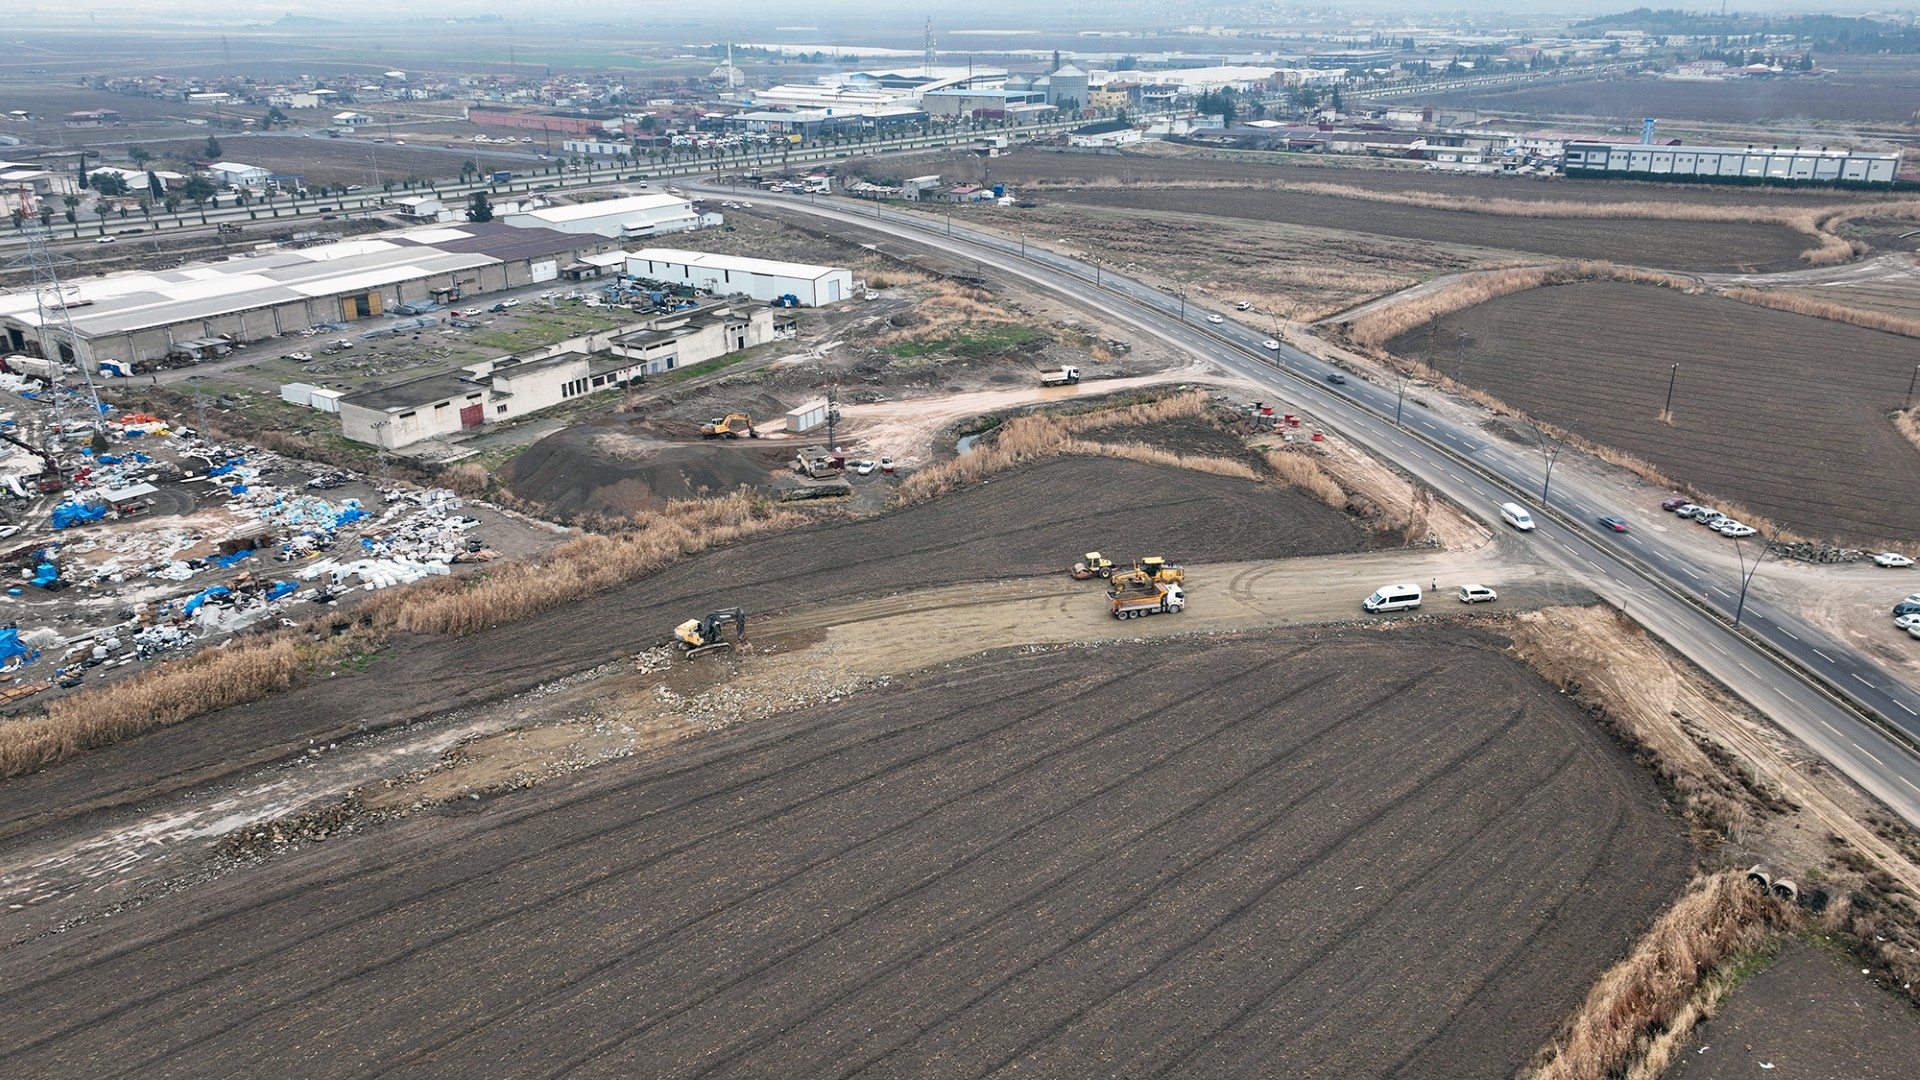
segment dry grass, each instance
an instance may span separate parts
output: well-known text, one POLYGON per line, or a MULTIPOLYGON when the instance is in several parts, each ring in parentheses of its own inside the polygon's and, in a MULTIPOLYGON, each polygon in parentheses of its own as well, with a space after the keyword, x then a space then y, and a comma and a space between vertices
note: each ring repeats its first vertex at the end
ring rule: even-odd
POLYGON ((1595 1080, 1637 1073, 1636 1066, 1652 1066, 1649 1055, 1669 1032, 1685 1032, 1681 1024, 1702 1011, 1694 1003, 1703 982, 1732 957, 1760 946, 1769 936, 1794 925, 1794 911, 1748 884, 1740 872, 1725 871, 1696 879, 1635 946, 1630 955, 1604 974, 1555 1039, 1522 1075, 1530 1080, 1595 1080))
POLYGON ((881 347, 898 343, 943 338, 973 326, 1024 324, 1026 319, 996 302, 990 292, 942 281, 929 285, 914 309, 915 321, 913 325, 892 332, 875 335, 867 340, 870 344, 881 347))
POLYGON ((1532 267, 1519 267, 1467 274, 1441 288, 1394 303, 1389 303, 1341 324, 1349 339, 1362 346, 1378 346, 1440 317, 1482 304, 1497 298, 1545 286, 1591 281, 1618 281, 1684 289, 1696 288, 1698 283, 1686 277, 1590 260, 1579 260, 1532 267))
POLYGON ((1256 481, 1263 477, 1245 462, 1224 458, 1181 454, 1137 443, 1108 443, 1079 438, 1077 434, 1114 426, 1128 426, 1209 415, 1211 407, 1203 394, 1186 395, 1071 414, 1033 413, 1016 417, 996 429, 990 440, 981 440, 969 454, 921 470, 906 478, 893 495, 893 506, 916 504, 1034 461, 1070 454, 1112 457, 1256 481))
POLYGON ((1795 293, 1746 288, 1724 288, 1719 294, 1730 299, 1783 311, 1846 323, 1865 328, 1904 336, 1920 338, 1920 320, 1856 308, 1795 293))
POLYGON ((1895 412, 1893 419, 1896 428, 1916 449, 1920 451, 1920 407, 1895 412))
POLYGON ((659 510, 637 516, 630 527, 618 533, 582 535, 535 561, 498 564, 477 578, 396 592, 375 614, 381 623, 403 631, 428 634, 464 634, 538 615, 661 570, 687 555, 751 537, 786 530, 818 519, 814 516, 742 492, 718 499, 672 501, 659 510))
POLYGON ((1273 476, 1281 482, 1302 490, 1327 506, 1337 509, 1346 509, 1348 502, 1348 495, 1334 478, 1326 472, 1310 453, 1296 450, 1274 450, 1266 453, 1265 460, 1273 476))

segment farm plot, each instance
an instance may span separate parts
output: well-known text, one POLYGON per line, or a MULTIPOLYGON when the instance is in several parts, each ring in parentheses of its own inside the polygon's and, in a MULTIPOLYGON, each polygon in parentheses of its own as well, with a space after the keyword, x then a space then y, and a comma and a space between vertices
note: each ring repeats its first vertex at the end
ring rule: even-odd
POLYGON ((1701 295, 1618 283, 1585 283, 1514 294, 1441 319, 1431 342, 1425 329, 1396 338, 1388 347, 1400 355, 1418 357, 1460 382, 1481 388, 1530 415, 1649 461, 1674 479, 1749 507, 1799 534, 1865 546, 1912 539, 1911 507, 1920 501, 1920 456, 1892 426, 1886 411, 1899 408, 1913 372, 1914 343, 1894 335, 1701 295), (1673 364, 1679 364, 1671 425, 1659 421, 1673 364))
POLYGON ((1191 189, 1146 189, 1121 187, 1048 192, 1047 200, 1076 206, 1117 208, 1141 215, 1181 214, 1284 223, 1378 238, 1397 238, 1456 248, 1466 247, 1567 258, 1593 259, 1666 269, 1706 271, 1784 269, 1800 266, 1799 253, 1809 245, 1809 238, 1783 226, 1739 223, 1641 219, 1514 217, 1359 200, 1329 195, 1277 190, 1191 189))
POLYGON ((722 607, 743 606, 754 615, 924 585, 1063 572, 1089 547, 1128 556, 1147 553, 1194 561, 1228 561, 1362 550, 1370 540, 1354 520, 1288 488, 1105 458, 1063 458, 876 519, 836 523, 740 544, 682 562, 638 583, 544 615, 455 639, 412 639, 396 643, 370 672, 320 681, 288 693, 149 733, 132 742, 96 751, 78 763, 0 784, 0 837, 59 818, 88 806, 144 797, 299 752, 309 744, 523 691, 557 676, 623 658, 661 641, 679 621, 722 607), (1115 513, 1115 493, 1123 493, 1127 514, 1115 513))
POLYGON ((1801 120, 1856 122, 1901 122, 1910 119, 1913 108, 1913 85, 1920 82, 1920 73, 1906 57, 1906 69, 1865 67, 1860 59, 1848 57, 1838 75, 1823 79, 1745 80, 1722 82, 1683 82, 1648 78, 1558 83, 1548 85, 1445 92, 1433 96, 1436 101, 1470 102, 1481 108, 1540 117, 1568 115, 1606 117, 1633 128, 1644 115, 1735 123, 1801 120))
POLYGON ((1003 1070, 1048 1076, 1182 1074, 1223 1077, 1510 1076, 1683 879, 1689 849, 1647 777, 1580 712, 1479 635, 1434 628, 1395 635, 1323 633, 1072 649, 986 660, 473 808, 413 818, 372 838, 331 843, 119 917, 15 948, 0 960, 9 995, 0 1062, 9 1075, 56 1075, 102 1061, 150 1074, 348 1076, 378 1068, 429 1075, 582 1071, 608 1075, 977 1076, 1003 1070))

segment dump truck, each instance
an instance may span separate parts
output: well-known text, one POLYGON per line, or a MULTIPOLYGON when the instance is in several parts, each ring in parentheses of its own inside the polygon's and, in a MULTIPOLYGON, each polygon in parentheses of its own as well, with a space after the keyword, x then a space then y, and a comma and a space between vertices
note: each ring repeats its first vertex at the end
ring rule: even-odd
POLYGON ((1043 387, 1049 387, 1076 384, 1080 381, 1080 374, 1077 366, 1067 365, 1055 371, 1041 373, 1040 382, 1043 387))
POLYGON ((804 452, 796 456, 794 468, 797 473, 813 479, 820 479, 843 475, 845 470, 845 457, 839 454, 810 456, 804 452))
POLYGON ((1155 556, 1137 559, 1131 569, 1113 572, 1109 580, 1114 589, 1142 588, 1157 584, 1179 584, 1184 582, 1184 566, 1170 564, 1162 557, 1155 556))
POLYGON ((1179 585, 1152 583, 1148 588, 1109 591, 1110 609, 1115 618, 1136 618, 1158 613, 1178 613, 1185 607, 1184 589, 1179 585))
POLYGON ((716 418, 702 425, 700 431, 702 436, 708 438, 737 438, 743 431, 750 439, 759 437, 753 426, 751 418, 743 414, 730 414, 723 418, 716 418))
POLYGON ((1114 564, 1097 551, 1087 553, 1070 568, 1070 576, 1077 580, 1084 580, 1096 577, 1107 578, 1111 576, 1114 564))

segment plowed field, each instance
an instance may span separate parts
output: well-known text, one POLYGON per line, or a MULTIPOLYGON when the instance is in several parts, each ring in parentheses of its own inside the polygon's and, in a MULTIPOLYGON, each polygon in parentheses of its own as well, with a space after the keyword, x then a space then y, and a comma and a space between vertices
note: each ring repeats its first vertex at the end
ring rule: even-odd
MULTIPOLYGON (((1431 361, 1449 376, 1486 390, 1521 410, 1601 443, 1646 458, 1675 479, 1740 503, 1801 534, 1866 546, 1913 536, 1912 507, 1920 503, 1920 455, 1894 428, 1885 414, 1900 407, 1915 366, 1914 342, 1893 335, 1717 298, 1617 283, 1587 283, 1517 293, 1441 319, 1431 361), (1673 363, 1679 365, 1671 425, 1659 422, 1673 363)), ((1424 328, 1389 344, 1404 355, 1427 356, 1428 336, 1424 328)))
POLYGON ((0 784, 0 837, 102 804, 118 804, 303 752, 312 743, 513 694, 563 674, 619 659, 664 640, 677 623, 721 607, 742 605, 756 618, 774 611, 918 587, 1063 571, 1082 553, 1097 548, 1122 558, 1159 553, 1177 560, 1231 561, 1360 550, 1368 545, 1368 534, 1351 519, 1287 488, 1104 458, 1070 458, 1044 463, 933 502, 871 520, 839 523, 745 543, 680 564, 633 586, 540 617, 461 638, 402 641, 365 674, 330 679, 253 704, 217 713, 88 755, 63 767, 0 784))
POLYGON ((373 838, 330 843, 1 956, 0 1071, 12 1076, 361 1076, 803 1076, 1164 1075, 1329 1077, 1510 1075, 1681 882, 1688 848, 1646 777, 1578 711, 1477 634, 1436 629, 1400 633, 1297 634, 1008 655, 689 744, 650 761, 610 765, 570 783, 408 820, 373 838))

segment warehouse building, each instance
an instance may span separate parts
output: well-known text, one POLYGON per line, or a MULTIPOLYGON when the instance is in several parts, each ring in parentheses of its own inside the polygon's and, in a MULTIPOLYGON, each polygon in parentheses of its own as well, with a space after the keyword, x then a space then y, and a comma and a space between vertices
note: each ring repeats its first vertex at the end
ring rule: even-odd
POLYGON ((1899 169, 1900 154, 1842 150, 1786 148, 1666 146, 1570 140, 1564 146, 1563 169, 1570 175, 1598 173, 1714 177, 1785 181, 1892 184, 1899 169))
POLYGON ((393 449, 524 416, 601 391, 620 388, 643 376, 698 362, 774 340, 783 322, 791 329, 791 317, 782 318, 773 309, 759 305, 747 307, 722 306, 661 317, 642 323, 573 339, 528 354, 480 362, 455 370, 361 391, 336 399, 344 436, 355 441, 393 449))
MULTIPOLYGON (((436 227, 295 249, 271 248, 244 258, 161 271, 121 273, 70 283, 66 313, 77 335, 77 351, 60 344, 61 359, 93 365, 108 359, 137 362, 168 357, 186 342, 218 340, 232 345, 320 326, 336 327, 378 317, 405 303, 437 303, 557 279, 559 266, 606 248, 605 239, 489 223, 436 227)), ((43 339, 35 295, 29 291, 0 296, 0 343, 14 352, 42 352, 43 339)))
POLYGON ((500 219, 509 226, 547 229, 570 234, 591 234, 620 239, 642 239, 654 235, 717 226, 723 223, 722 215, 697 211, 688 200, 665 194, 649 194, 506 214, 500 219))
POLYGON ((847 269, 674 249, 650 248, 628 253, 626 275, 640 280, 677 285, 690 285, 718 294, 740 293, 757 300, 771 302, 791 294, 803 306, 821 306, 849 298, 853 291, 851 272, 847 269))

